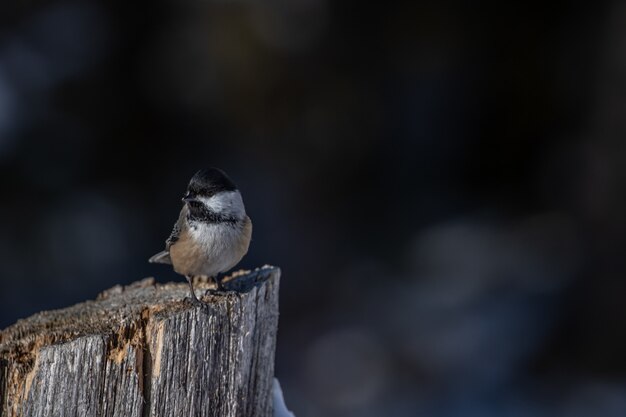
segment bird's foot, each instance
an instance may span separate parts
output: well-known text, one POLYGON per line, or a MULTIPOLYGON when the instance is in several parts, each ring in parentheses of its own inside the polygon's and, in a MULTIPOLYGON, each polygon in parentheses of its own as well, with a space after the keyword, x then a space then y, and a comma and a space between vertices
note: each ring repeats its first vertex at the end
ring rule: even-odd
POLYGON ((190 298, 193 305, 197 307, 201 307, 203 308, 207 306, 207 304, 203 302, 196 296, 193 286, 193 277, 189 276, 186 276, 189 285, 190 293, 190 298))
POLYGON ((217 275, 213 277, 214 282, 216 287, 216 291, 220 291, 220 292, 224 291, 224 288, 222 284, 222 278, 217 275))

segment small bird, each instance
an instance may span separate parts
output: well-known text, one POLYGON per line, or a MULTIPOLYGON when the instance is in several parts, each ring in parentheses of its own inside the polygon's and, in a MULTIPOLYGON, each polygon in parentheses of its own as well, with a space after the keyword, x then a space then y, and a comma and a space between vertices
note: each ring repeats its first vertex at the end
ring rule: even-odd
POLYGON ((221 169, 209 168, 198 171, 192 178, 182 199, 184 204, 178 219, 166 243, 165 250, 151 257, 148 262, 170 264, 176 272, 185 276, 189 284, 192 302, 202 304, 195 294, 193 287, 193 277, 198 276, 212 277, 218 289, 222 289, 218 274, 229 270, 239 263, 248 250, 252 232, 252 222, 246 214, 241 194, 233 182, 221 169))

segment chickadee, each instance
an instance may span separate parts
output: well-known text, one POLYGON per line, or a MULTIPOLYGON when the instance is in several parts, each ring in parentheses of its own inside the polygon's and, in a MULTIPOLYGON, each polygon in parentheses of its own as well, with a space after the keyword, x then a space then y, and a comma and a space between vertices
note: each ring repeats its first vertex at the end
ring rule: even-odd
POLYGON ((192 178, 182 199, 184 205, 167 241, 165 250, 151 257, 148 262, 171 264, 176 272, 185 276, 189 284, 192 300, 196 304, 201 303, 195 294, 193 287, 193 277, 198 276, 211 276, 220 290, 221 282, 217 275, 234 267, 248 251, 252 230, 252 222, 246 214, 241 194, 230 178, 222 170, 215 168, 199 170, 192 178))

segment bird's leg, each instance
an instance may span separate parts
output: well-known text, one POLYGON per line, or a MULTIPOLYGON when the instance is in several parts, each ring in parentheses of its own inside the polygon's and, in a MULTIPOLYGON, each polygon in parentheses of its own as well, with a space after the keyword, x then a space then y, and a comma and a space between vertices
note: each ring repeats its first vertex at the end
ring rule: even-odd
POLYGON ((218 291, 220 291, 223 289, 221 279, 219 276, 219 274, 215 274, 212 278, 215 283, 217 292, 218 291))
POLYGON ((193 285, 193 276, 189 275, 185 275, 188 282, 190 290, 191 296, 192 303, 198 305, 203 305, 203 304, 197 297, 194 290, 193 285))

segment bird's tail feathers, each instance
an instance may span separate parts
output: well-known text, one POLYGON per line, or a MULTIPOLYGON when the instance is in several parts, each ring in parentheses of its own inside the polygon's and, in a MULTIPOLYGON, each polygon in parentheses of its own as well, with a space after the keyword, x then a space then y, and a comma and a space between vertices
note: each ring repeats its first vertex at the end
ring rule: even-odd
POLYGON ((150 263, 154 263, 171 264, 171 260, 170 255, 168 251, 162 251, 149 258, 148 262, 150 263))

